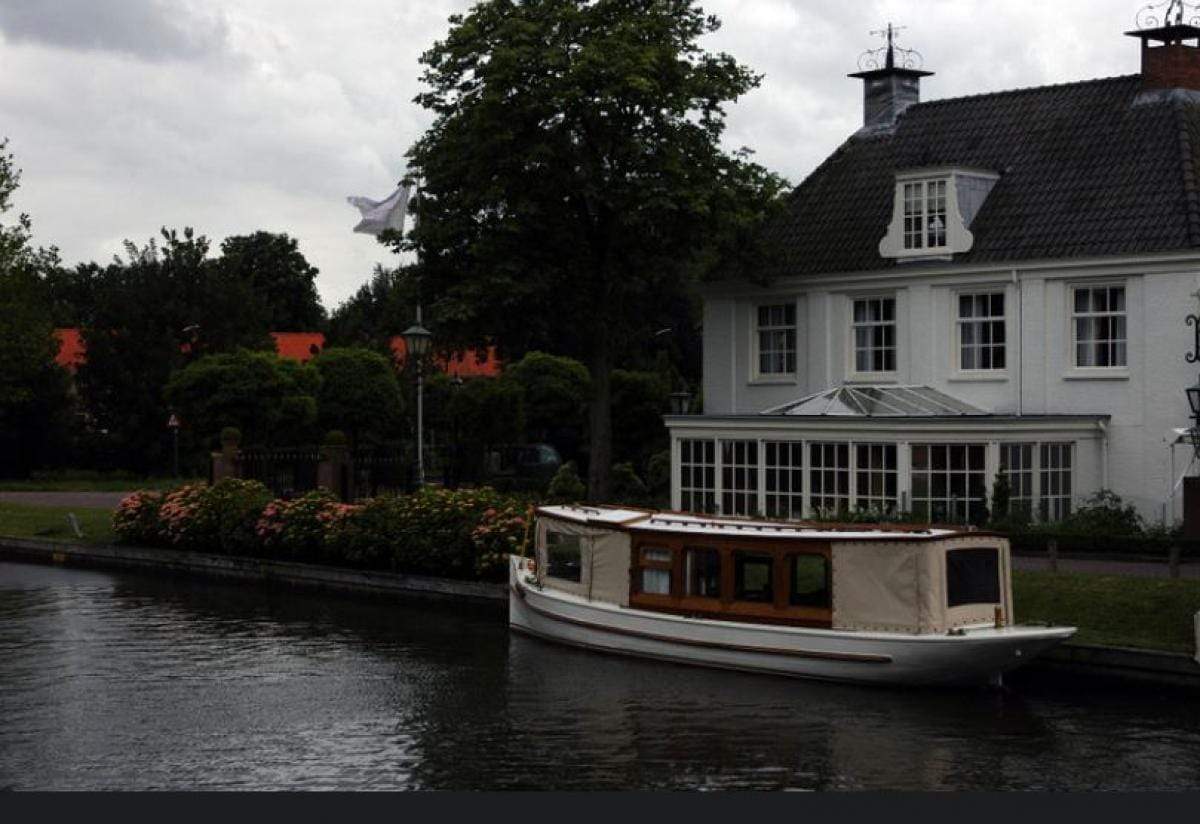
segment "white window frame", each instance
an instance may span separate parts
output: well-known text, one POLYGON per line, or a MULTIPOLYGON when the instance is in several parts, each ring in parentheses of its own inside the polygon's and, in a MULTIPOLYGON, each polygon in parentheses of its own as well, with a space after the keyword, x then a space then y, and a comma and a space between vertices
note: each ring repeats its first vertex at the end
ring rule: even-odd
MULTIPOLYGON (((851 381, 887 383, 895 381, 901 369, 901 325, 900 320, 903 306, 899 294, 892 292, 871 294, 852 294, 847 296, 848 346, 848 372, 851 381), (891 326, 893 333, 893 369, 861 371, 858 367, 858 329, 873 329, 891 326), (891 321, 871 321, 857 322, 855 313, 857 304, 864 301, 891 301, 893 306, 893 316, 891 321)), ((878 348, 873 345, 866 350, 874 355, 878 348)))
POLYGON ((802 520, 807 514, 807 490, 809 485, 806 478, 807 464, 805 441, 796 440, 764 440, 762 444, 763 482, 763 511, 766 517, 787 520, 802 520), (771 490, 772 480, 775 488, 771 490))
POLYGON ((679 481, 680 509, 701 514, 717 514, 720 504, 719 491, 720 487, 718 442, 713 438, 680 438, 678 442, 679 446, 679 464, 677 468, 679 481), (702 502, 711 501, 712 507, 696 506, 697 497, 701 498, 702 502), (683 482, 685 470, 692 482, 686 486, 683 482), (700 460, 696 460, 696 456, 693 449, 701 448, 700 460), (703 452, 706 448, 711 449, 711 461, 707 460, 708 456, 703 452), (696 472, 700 472, 701 484, 695 484, 696 472), (711 485, 704 483, 710 472, 712 480, 711 485), (685 446, 689 454, 685 457, 685 446))
POLYGON ((1131 288, 1128 279, 1081 282, 1068 284, 1066 291, 1066 304, 1068 329, 1065 337, 1068 344, 1067 362, 1069 366, 1068 377, 1092 377, 1123 378, 1129 376, 1130 348, 1130 310, 1131 288), (1124 338, 1108 338, 1107 346, 1124 343, 1124 365, 1097 366, 1093 365, 1080 366, 1079 359, 1078 321, 1082 319, 1118 318, 1124 319, 1124 338), (1081 291, 1122 289, 1124 294, 1124 309, 1120 312, 1097 312, 1089 311, 1081 313, 1076 311, 1076 294, 1081 291))
MULTIPOLYGON (((784 384, 793 384, 797 382, 800 366, 799 362, 800 350, 800 313, 798 300, 782 300, 777 302, 767 301, 754 304, 751 309, 750 328, 751 333, 750 350, 751 355, 750 372, 752 383, 765 384, 777 383, 784 384), (792 341, 791 353, 793 367, 791 371, 777 372, 762 372, 762 334, 767 333, 791 332, 792 341), (768 326, 761 326, 759 322, 760 310, 782 308, 792 311, 793 321, 792 325, 768 326)), ((784 349, 785 367, 788 350, 784 349)))
POLYGON ((910 510, 917 513, 919 502, 928 503, 930 522, 940 522, 934 516, 934 504, 948 505, 948 517, 945 522, 966 523, 970 521, 970 501, 980 501, 985 508, 990 504, 991 480, 988 475, 988 462, 989 441, 928 441, 910 444, 910 510), (960 497, 951 493, 951 477, 956 474, 965 474, 965 495, 960 497), (946 449, 947 462, 945 469, 934 469, 933 453, 934 449, 946 449), (952 467, 952 450, 961 447, 964 451, 964 468, 958 471, 952 467), (972 475, 982 478, 982 497, 972 498, 970 494, 972 475), (920 447, 929 450, 926 468, 917 469, 915 454, 920 447), (982 449, 983 459, 982 463, 977 469, 970 464, 970 453, 972 449, 982 449), (945 477, 946 491, 941 495, 934 495, 934 477, 940 475, 945 477), (918 495, 915 480, 918 474, 925 475, 927 483, 926 495, 918 495), (960 513, 953 507, 960 502, 967 502, 960 521, 960 513))
POLYGON ((752 517, 761 515, 762 475, 763 460, 762 441, 756 438, 722 438, 717 440, 718 511, 725 516, 752 517), (727 447, 733 460, 728 460, 726 453, 727 447), (737 482, 739 476, 745 480, 740 486, 737 482), (733 483, 727 483, 726 473, 732 479, 733 483))
POLYGON ((943 253, 949 250, 949 198, 956 194, 951 177, 932 177, 898 181, 901 213, 901 246, 905 254, 932 253, 943 253), (929 242, 934 239, 931 218, 941 220, 941 244, 929 242), (940 201, 940 209, 931 207, 931 203, 940 201), (910 206, 918 207, 910 210, 910 206))
MULTIPOLYGON (((951 372, 961 379, 1003 379, 1008 377, 1012 353, 1010 319, 1010 297, 1007 288, 981 286, 958 289, 950 292, 952 324, 954 329, 951 372), (963 368, 964 345, 964 327, 999 323, 1004 331, 1004 341, 1001 346, 1004 353, 1004 367, 998 368, 994 367, 984 368, 977 365, 972 368, 963 368), (961 303, 964 298, 971 298, 974 309, 975 300, 985 296, 991 298, 998 296, 1002 299, 1004 312, 1000 315, 975 316, 962 318, 961 303)), ((980 355, 986 347, 995 350, 997 346, 994 342, 985 344, 974 341, 971 345, 980 355)), ((989 313, 991 308, 989 300, 989 313)))

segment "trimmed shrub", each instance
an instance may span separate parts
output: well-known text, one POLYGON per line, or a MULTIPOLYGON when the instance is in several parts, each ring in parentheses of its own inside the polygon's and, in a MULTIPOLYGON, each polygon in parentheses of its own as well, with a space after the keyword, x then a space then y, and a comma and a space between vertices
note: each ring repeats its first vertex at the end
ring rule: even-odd
POLYGON ((200 484, 182 486, 167 493, 159 510, 159 528, 158 533, 161 541, 169 545, 181 547, 193 545, 194 538, 198 538, 197 512, 207 487, 200 484))
POLYGON ((261 554, 271 557, 299 560, 317 560, 323 557, 326 532, 339 508, 343 506, 332 492, 320 489, 291 500, 274 500, 267 503, 256 523, 255 530, 261 549, 261 554))
POLYGON ((475 575, 482 580, 502 580, 507 574, 506 555, 521 553, 532 534, 531 508, 526 509, 514 500, 486 510, 471 536, 476 551, 475 575))
POLYGON ((553 503, 575 503, 585 500, 587 496, 587 488, 579 476, 577 468, 574 462, 568 462, 560 468, 551 481, 547 493, 548 500, 553 503))
POLYGON ((124 498, 114 512, 112 519, 112 527, 118 541, 122 543, 149 545, 156 545, 161 541, 160 520, 160 510, 166 496, 161 492, 142 490, 133 493, 124 498))

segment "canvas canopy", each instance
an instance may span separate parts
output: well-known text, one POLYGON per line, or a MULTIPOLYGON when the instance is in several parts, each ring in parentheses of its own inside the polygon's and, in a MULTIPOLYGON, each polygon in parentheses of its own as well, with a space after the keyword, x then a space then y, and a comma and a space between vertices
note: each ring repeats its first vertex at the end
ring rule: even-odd
POLYGON ((600 602, 628 606, 629 601, 630 537, 628 533, 564 520, 542 517, 538 521, 537 560, 538 580, 540 585, 600 602), (548 536, 552 533, 579 538, 580 566, 580 578, 578 582, 548 576, 549 560, 547 556, 548 536))

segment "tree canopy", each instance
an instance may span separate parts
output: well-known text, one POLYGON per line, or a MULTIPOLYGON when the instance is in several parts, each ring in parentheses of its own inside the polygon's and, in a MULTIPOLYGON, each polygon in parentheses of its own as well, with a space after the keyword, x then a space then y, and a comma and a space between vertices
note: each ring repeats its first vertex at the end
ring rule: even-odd
POLYGON ((7 148, 7 141, 0 141, 0 476, 23 476, 43 456, 52 438, 61 427, 69 407, 66 374, 55 362, 58 345, 54 335, 48 291, 44 282, 45 273, 58 265, 56 250, 33 248, 30 243, 31 220, 23 213, 11 225, 1 221, 12 208, 11 198, 19 186, 20 175, 7 148))
POLYGON ((252 234, 226 238, 221 245, 220 264, 231 278, 248 283, 268 328, 272 331, 315 331, 324 327, 326 315, 318 294, 315 282, 319 270, 311 266, 299 249, 297 241, 288 235, 259 231, 252 234))
POLYGON ((591 373, 589 491, 594 500, 607 497, 612 459, 611 372, 624 355, 650 337, 662 307, 719 267, 750 265, 763 250, 755 248, 756 228, 776 202, 785 182, 751 161, 747 152, 723 150, 724 106, 755 88, 761 79, 728 55, 707 53, 698 42, 720 26, 692 0, 487 0, 452 18, 449 35, 422 55, 424 91, 416 101, 436 115, 433 125, 409 151, 412 173, 420 178, 419 223, 407 242, 391 240, 420 254, 423 293, 432 306, 439 333, 471 346, 494 340, 505 356, 552 340, 558 353, 580 358, 591 373))
POLYGON ((368 440, 383 440, 396 434, 401 424, 403 399, 396 373, 388 358, 379 353, 363 349, 328 348, 311 362, 322 378, 318 397, 319 423, 323 430, 337 429, 346 431, 355 447, 368 440))

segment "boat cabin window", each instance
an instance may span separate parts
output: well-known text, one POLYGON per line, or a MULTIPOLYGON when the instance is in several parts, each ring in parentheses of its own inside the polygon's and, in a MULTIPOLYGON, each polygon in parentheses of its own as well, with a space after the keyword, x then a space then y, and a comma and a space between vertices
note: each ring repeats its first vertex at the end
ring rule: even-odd
POLYGON ((966 605, 995 604, 1001 601, 999 577, 999 551, 993 548, 951 550, 947 552, 946 558, 948 607, 954 607, 966 605))
POLYGON ((770 555, 763 555, 740 552, 733 553, 735 580, 735 600, 758 603, 770 603, 774 601, 773 588, 773 576, 774 558, 770 555))
POLYGON ((562 533, 551 530, 547 534, 547 575, 555 579, 578 583, 582 581, 582 552, 580 536, 562 533))
POLYGON ((794 606, 829 608, 831 604, 831 592, 830 567, 828 559, 822 555, 793 555, 790 560, 790 603, 794 606))
POLYGON ((668 549, 653 547, 643 547, 641 551, 641 566, 640 591, 645 594, 654 595, 670 595, 672 590, 671 586, 673 562, 673 553, 668 549))
POLYGON ((721 594, 721 555, 718 549, 689 547, 685 551, 685 570, 686 596, 718 599, 721 594))

